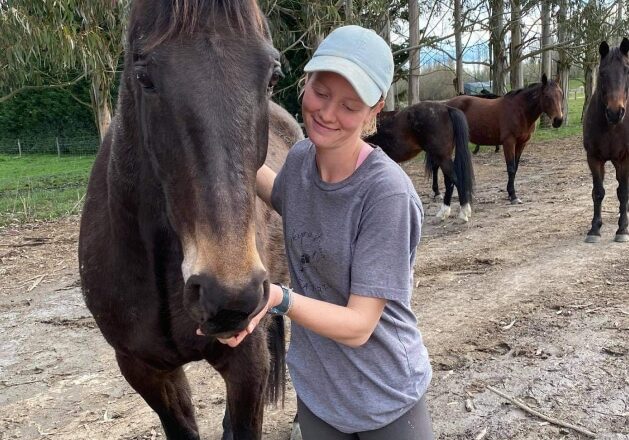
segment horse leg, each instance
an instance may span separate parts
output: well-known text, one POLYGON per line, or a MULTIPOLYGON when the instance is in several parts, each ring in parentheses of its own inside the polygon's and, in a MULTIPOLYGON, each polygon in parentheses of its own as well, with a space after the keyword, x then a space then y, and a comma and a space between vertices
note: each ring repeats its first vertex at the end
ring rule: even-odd
POLYGON ((496 145, 495 146, 495 153, 498 153, 500 150, 500 145, 498 144, 496 145))
POLYGON ((508 177, 507 191, 511 203, 514 204, 522 203, 516 194, 514 181, 517 170, 517 166, 515 154, 515 141, 512 139, 508 139, 503 142, 505 162, 506 162, 508 177))
POLYGON ((191 400, 191 391, 183 369, 179 367, 169 371, 158 370, 135 358, 116 351, 116 358, 121 371, 127 381, 142 397, 153 410, 158 414, 167 439, 188 440, 199 440, 199 436, 195 418, 194 409, 191 400))
POLYGON ((594 211, 591 228, 586 237, 586 242, 593 243, 600 241, 600 229, 602 225, 601 211, 601 207, 605 194, 605 190, 603 185, 604 173, 604 161, 601 161, 588 155, 588 164, 592 175, 593 181, 592 200, 593 198, 594 211))
POLYGON ((629 235, 628 226, 629 224, 627 211, 628 207, 629 191, 629 161, 625 161, 623 162, 615 162, 614 165, 616 169, 616 175, 618 183, 617 194, 620 206, 619 205, 620 214, 617 231, 614 240, 617 242, 629 242, 629 235))
POLYGON ((227 393, 227 406, 223 424, 224 429, 223 440, 260 440, 262 435, 263 409, 265 399, 270 360, 266 350, 265 334, 261 328, 250 335, 246 340, 234 349, 228 348, 231 352, 223 352, 224 356, 219 362, 215 362, 214 366, 225 380, 227 393))
POLYGON ((473 149, 473 153, 474 155, 478 154, 479 150, 480 152, 480 145, 478 144, 476 144, 476 146, 474 150, 473 149))
POLYGON ((450 207, 454 186, 454 179, 456 179, 453 173, 453 165, 450 159, 442 160, 440 166, 444 176, 445 189, 445 193, 443 201, 439 211, 436 215, 436 217, 443 221, 448 218, 451 212, 451 207, 450 207))

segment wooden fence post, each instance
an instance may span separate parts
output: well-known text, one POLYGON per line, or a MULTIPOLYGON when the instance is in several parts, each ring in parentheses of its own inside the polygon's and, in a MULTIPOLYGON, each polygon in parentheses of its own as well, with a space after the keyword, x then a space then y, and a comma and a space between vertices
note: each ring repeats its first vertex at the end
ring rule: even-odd
POLYGON ((61 155, 60 146, 59 142, 59 138, 57 136, 56 139, 56 144, 58 156, 60 159, 61 155))
POLYGON ((17 141, 19 155, 21 158, 22 153, 21 146, 19 138, 17 141))

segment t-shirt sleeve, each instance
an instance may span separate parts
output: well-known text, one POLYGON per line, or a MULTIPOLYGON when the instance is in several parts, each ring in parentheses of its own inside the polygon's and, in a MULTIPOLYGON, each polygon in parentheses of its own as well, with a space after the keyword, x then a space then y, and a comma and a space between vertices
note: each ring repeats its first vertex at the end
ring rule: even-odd
POLYGON ((352 258, 350 292, 355 294, 409 303, 412 290, 412 280, 415 251, 420 239, 423 213, 418 203, 407 192, 387 196, 376 201, 365 210, 361 218, 352 258))
POLYGON ((286 175, 285 170, 286 165, 284 165, 277 174, 274 180, 271 196, 271 204, 274 210, 282 217, 282 210, 285 191, 284 190, 285 184, 284 180, 286 175))

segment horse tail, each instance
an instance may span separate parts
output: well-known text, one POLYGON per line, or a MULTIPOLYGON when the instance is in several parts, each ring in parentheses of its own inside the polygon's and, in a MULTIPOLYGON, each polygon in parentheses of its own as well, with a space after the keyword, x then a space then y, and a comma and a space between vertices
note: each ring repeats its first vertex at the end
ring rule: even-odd
POLYGON ((463 196, 470 203, 474 190, 474 186, 475 180, 472 162, 472 157, 469 148, 469 131, 467 121, 465 115, 461 110, 452 107, 448 107, 448 112, 453 126, 455 149, 454 170, 464 192, 464 196, 459 194, 460 200, 463 196))
POLYGON ((425 175, 428 180, 432 177, 433 171, 434 168, 437 164, 434 159, 428 152, 429 151, 425 151, 424 165, 425 169, 425 175))
POLYGON ((283 407, 285 399, 286 379, 286 368, 285 357, 286 353, 285 342, 285 332, 284 319, 282 315, 273 315, 267 331, 267 341, 271 359, 269 375, 267 387, 267 402, 277 405, 281 398, 282 405, 283 407))

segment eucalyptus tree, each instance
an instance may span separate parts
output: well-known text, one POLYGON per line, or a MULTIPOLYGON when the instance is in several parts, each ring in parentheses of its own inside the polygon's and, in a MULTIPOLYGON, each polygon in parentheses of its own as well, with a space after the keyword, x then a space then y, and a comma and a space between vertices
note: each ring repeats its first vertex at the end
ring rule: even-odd
POLYGON ((96 123, 102 138, 111 120, 112 87, 123 50, 123 28, 130 0, 59 0, 53 1, 31 0, 6 0, 0 3, 0 64, 0 94, 7 98, 24 89, 43 87, 63 87, 85 78, 90 81, 91 105, 96 123))

